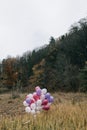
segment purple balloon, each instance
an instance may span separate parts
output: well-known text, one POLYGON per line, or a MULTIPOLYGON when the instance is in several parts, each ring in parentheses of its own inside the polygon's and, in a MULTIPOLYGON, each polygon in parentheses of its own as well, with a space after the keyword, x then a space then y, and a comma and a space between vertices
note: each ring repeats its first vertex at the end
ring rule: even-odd
POLYGON ((29 98, 27 98, 26 101, 29 105, 31 103, 31 99, 29 98))
POLYGON ((36 92, 37 95, 40 96, 41 96, 41 89, 37 89, 36 92))
POLYGON ((50 98, 49 102, 52 103, 54 101, 54 97, 52 96, 50 96, 50 98))
POLYGON ((45 98, 49 100, 50 98, 50 93, 47 93, 45 96, 45 98))

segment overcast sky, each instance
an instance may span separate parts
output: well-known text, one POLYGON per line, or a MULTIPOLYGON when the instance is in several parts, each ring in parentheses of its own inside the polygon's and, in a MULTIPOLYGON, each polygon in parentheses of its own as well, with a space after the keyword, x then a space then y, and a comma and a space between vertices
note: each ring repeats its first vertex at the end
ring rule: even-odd
POLYGON ((0 0, 0 59, 6 58, 9 55, 14 56, 21 55, 25 52, 29 50, 33 50, 33 49, 48 43, 51 36, 52 36, 55 38, 56 38, 67 32, 72 24, 79 21, 82 17, 83 18, 87 16, 87 0, 0 0))

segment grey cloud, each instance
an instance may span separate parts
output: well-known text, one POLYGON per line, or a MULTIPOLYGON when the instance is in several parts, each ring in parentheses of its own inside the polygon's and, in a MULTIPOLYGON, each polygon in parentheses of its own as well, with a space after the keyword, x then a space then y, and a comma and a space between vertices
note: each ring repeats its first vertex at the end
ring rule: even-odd
POLYGON ((8 55, 16 56, 18 53, 19 55, 21 54, 28 50, 31 50, 37 47, 48 43, 50 36, 54 36, 55 38, 67 32, 71 24, 78 21, 81 18, 85 17, 87 14, 87 10, 86 6, 87 4, 87 0, 4 0, 0 1, 0 60, 8 55))

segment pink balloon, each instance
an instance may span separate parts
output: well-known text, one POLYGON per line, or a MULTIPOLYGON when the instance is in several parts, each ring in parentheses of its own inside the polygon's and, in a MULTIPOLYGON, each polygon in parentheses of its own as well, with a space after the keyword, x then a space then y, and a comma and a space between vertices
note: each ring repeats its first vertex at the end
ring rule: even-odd
POLYGON ((35 89, 36 91, 41 88, 38 86, 36 86, 35 89))
POLYGON ((45 99, 45 95, 43 93, 40 97, 41 100, 43 101, 45 99))
POLYGON ((35 100, 36 101, 41 98, 37 95, 33 95, 33 97, 35 100))
POLYGON ((32 94, 28 94, 26 97, 26 98, 30 98, 30 99, 34 96, 32 94))

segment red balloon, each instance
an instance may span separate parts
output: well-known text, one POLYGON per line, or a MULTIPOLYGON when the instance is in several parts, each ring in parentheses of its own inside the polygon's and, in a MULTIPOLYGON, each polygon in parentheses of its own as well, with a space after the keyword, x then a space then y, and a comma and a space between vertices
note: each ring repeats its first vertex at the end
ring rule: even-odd
POLYGON ((48 100, 46 99, 44 99, 42 103, 42 105, 47 105, 48 104, 48 100))
POLYGON ((49 110, 50 108, 50 106, 48 105, 44 106, 43 105, 43 110, 49 110))

